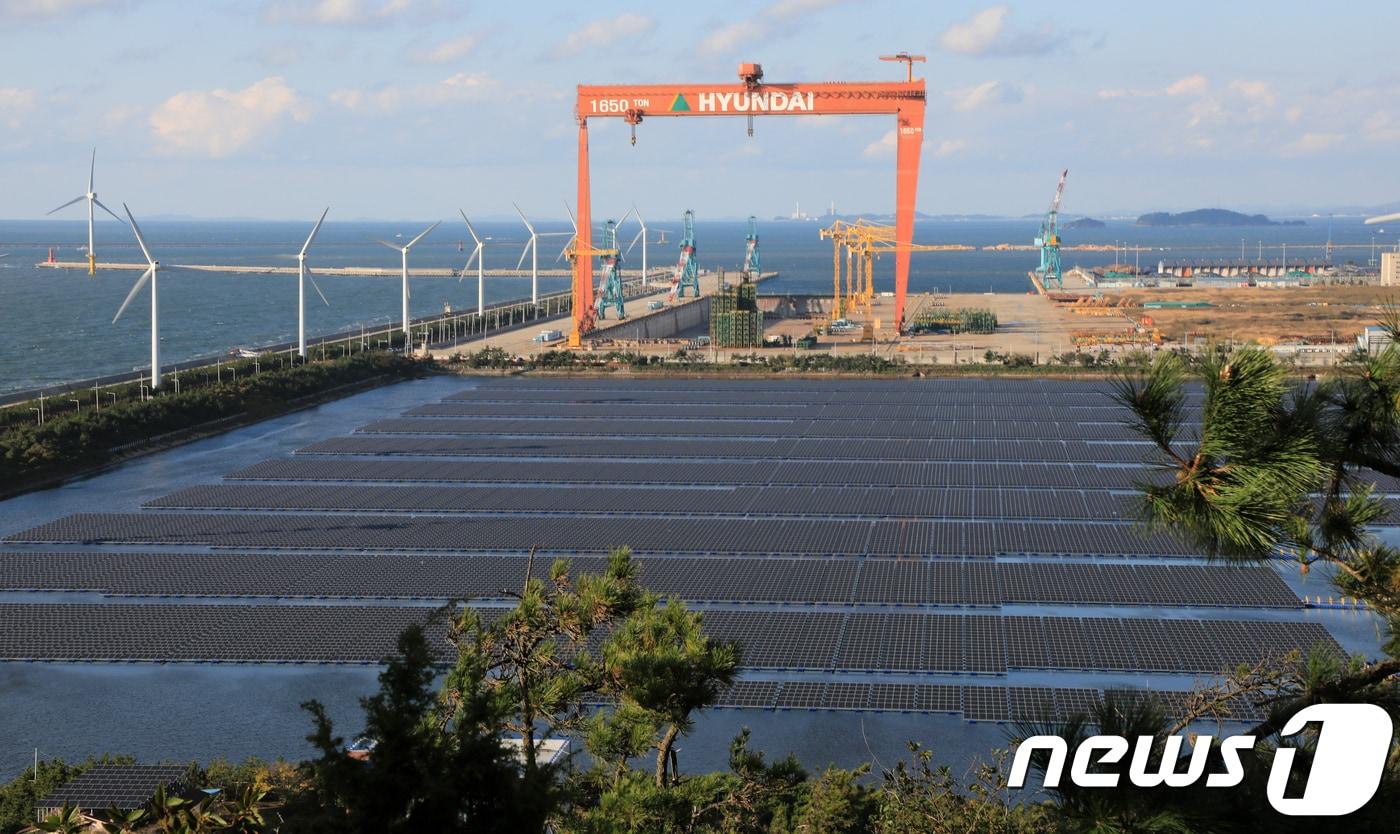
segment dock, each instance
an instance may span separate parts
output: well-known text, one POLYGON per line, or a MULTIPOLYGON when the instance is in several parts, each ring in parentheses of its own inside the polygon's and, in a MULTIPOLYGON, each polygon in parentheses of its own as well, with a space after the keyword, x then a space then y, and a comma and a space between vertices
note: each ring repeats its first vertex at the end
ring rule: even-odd
MULTIPOLYGON (((297 266, 178 264, 162 264, 161 269, 221 273, 298 275, 297 266)), ((335 266, 316 266, 313 273, 320 276, 375 277, 399 277, 402 272, 401 267, 335 266)), ((464 270, 449 268, 409 268, 409 277, 470 278, 477 274, 475 269, 464 270)), ((86 272, 88 268, 87 262, 61 261, 43 261, 35 264, 37 268, 78 270, 86 272)), ((145 271, 149 265, 142 263, 98 262, 95 269, 103 270, 145 271)), ((527 269, 488 269, 482 270, 486 277, 504 277, 529 278, 533 274, 527 269)), ((567 278, 573 274, 568 268, 538 269, 538 277, 567 278)), ((671 275, 672 267, 649 269, 653 279, 671 275)), ((622 276, 640 278, 641 271, 622 269, 622 276)))

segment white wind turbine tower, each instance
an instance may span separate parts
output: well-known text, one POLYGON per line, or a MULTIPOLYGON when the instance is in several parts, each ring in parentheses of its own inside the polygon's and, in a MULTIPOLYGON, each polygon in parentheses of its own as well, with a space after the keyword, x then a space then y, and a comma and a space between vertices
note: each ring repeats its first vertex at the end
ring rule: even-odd
POLYGON ((516 269, 519 270, 527 253, 532 254, 532 303, 538 305, 538 237, 570 236, 570 232, 552 232, 538 233, 517 205, 513 203, 512 204, 530 234, 529 239, 522 251, 516 269))
POLYGON ((95 275, 94 229, 94 205, 100 207, 115 219, 122 223, 121 218, 98 200, 94 187, 95 163, 95 147, 92 156, 87 192, 48 212, 46 216, 51 215, 82 200, 87 200, 88 228, 88 247, 87 251, 89 271, 89 275, 95 275))
POLYGON ((475 259, 477 265, 478 301, 477 313, 479 322, 484 315, 484 240, 478 236, 463 210, 458 209, 475 243, 475 246, 459 277, 459 284, 475 259))
POLYGON ((327 207, 313 228, 305 243, 297 256, 298 264, 298 355, 303 358, 307 356, 306 346, 305 323, 305 284, 309 277, 312 286, 325 305, 329 307, 329 302, 315 281, 306 265, 306 255, 328 213, 329 208, 327 207))
POLYGON ((377 239, 380 244, 401 253, 402 263, 401 282, 401 301, 402 327, 405 338, 405 350, 410 349, 410 332, 409 301, 410 295, 408 275, 408 255, 411 248, 439 225, 441 221, 434 223, 407 243, 401 246, 377 239))
POLYGON ((113 325, 117 322, 134 298, 148 281, 150 285, 151 303, 150 359, 151 369, 151 386, 152 392, 160 386, 161 376, 159 352, 159 326, 157 280, 156 276, 159 269, 159 262, 152 257, 137 224, 128 207, 123 202, 123 207, 129 219, 131 228, 148 263, 148 268, 132 287, 113 319, 113 325))
POLYGON ((645 221, 633 203, 632 212, 636 215, 640 228, 639 233, 635 236, 625 252, 624 257, 631 252, 640 239, 642 245, 641 267, 642 275, 642 284, 644 288, 649 286, 648 273, 648 228, 645 221))

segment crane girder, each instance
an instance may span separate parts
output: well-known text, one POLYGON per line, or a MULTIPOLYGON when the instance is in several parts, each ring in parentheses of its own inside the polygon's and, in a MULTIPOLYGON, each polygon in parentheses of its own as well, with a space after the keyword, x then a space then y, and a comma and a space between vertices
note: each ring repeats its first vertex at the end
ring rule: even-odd
MULTIPOLYGON (((910 247, 912 243, 920 153, 923 138, 926 95, 924 80, 912 78, 912 63, 922 56, 891 56, 909 66, 909 78, 904 82, 765 83, 761 66, 752 62, 739 65, 739 83, 704 84, 578 85, 574 113, 578 126, 578 223, 581 252, 591 251, 591 224, 588 125, 590 119, 617 118, 632 126, 634 144, 636 126, 648 118, 742 116, 752 121, 754 116, 807 115, 895 115, 896 194, 895 207, 895 316, 897 330, 903 330, 910 247)), ((574 327, 569 339, 576 346, 593 327, 594 300, 590 257, 577 257, 573 263, 574 327)))

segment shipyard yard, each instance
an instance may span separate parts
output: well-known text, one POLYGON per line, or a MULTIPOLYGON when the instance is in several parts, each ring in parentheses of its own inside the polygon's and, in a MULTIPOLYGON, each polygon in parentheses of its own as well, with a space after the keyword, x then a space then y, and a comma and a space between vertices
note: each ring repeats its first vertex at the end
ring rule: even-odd
MULTIPOLYGON (((1331 590, 1325 578, 1271 565, 1231 566, 1209 561, 1171 534, 1144 534, 1133 521, 1131 493, 1149 474, 1147 447, 1129 434, 1103 383, 1038 380, 746 380, 531 376, 433 379, 385 388, 136 461, 65 490, 0 503, 0 660, 25 663, 19 689, 0 690, 0 710, 22 715, 59 681, 97 676, 119 701, 159 700, 173 667, 248 681, 208 694, 216 706, 246 690, 270 700, 277 689, 258 682, 298 675, 294 688, 369 685, 353 668, 376 664, 391 652, 398 631, 454 597, 491 611, 524 577, 530 548, 595 569, 609 547, 630 545, 640 560, 644 585, 703 610, 707 630, 742 647, 742 675, 705 723, 722 739, 742 725, 805 726, 802 716, 859 712, 875 725, 902 715, 987 724, 1070 716, 1095 702, 1105 688, 1153 689, 1173 708, 1192 686, 1241 664, 1299 649, 1333 653, 1375 650, 1371 615, 1353 608, 1311 605, 1331 590)), ((45 727, 24 722, 6 748, 85 749, 83 703, 44 703, 45 727)), ((205 750, 298 756, 305 722, 286 704, 271 709, 255 750, 237 738, 209 736, 205 750)), ((795 729, 774 743, 843 760, 862 748, 849 721, 814 734, 795 729)), ((880 755, 896 755, 911 729, 886 729, 880 755)), ((1240 701, 1225 719, 1251 721, 1257 708, 1240 701)))

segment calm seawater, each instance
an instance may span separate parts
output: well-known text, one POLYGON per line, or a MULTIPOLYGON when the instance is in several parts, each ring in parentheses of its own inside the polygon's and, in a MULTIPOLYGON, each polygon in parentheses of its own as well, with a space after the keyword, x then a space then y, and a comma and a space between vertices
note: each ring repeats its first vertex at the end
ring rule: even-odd
MULTIPOLYGON (((149 296, 143 292, 117 324, 110 321, 139 272, 106 271, 91 279, 84 271, 36 269, 54 245, 58 260, 85 261, 85 220, 0 221, 0 291, 0 391, 23 389, 143 368, 148 354, 149 296)), ((293 340, 296 326, 294 276, 170 270, 159 274, 163 359, 172 362, 224 353, 233 347, 266 345, 293 340)), ((1328 232, 1325 218, 1305 225, 1239 229, 1150 229, 1112 221, 1104 229, 1067 232, 1066 244, 1127 242, 1160 250, 1140 255, 1144 266, 1163 258, 1238 258, 1243 237, 1247 255, 1278 259, 1287 243, 1290 261, 1301 256, 1320 260, 1328 232)), ((291 267, 311 223, 276 222, 148 221, 141 225, 156 258, 168 265, 184 263, 291 267)), ((1039 262, 1036 252, 915 253, 909 290, 1020 293, 1029 289, 1025 273, 1039 262)), ((781 276, 763 286, 764 293, 823 293, 831 291, 831 250, 813 222, 763 222, 759 226, 762 267, 781 276)), ((308 289, 307 325, 309 335, 395 322, 400 306, 398 277, 322 277, 318 279, 332 306, 326 307, 308 289)), ((399 256, 371 239, 415 236, 427 222, 338 223, 328 219, 310 256, 312 266, 398 266, 399 256)), ((1029 244, 1039 220, 920 221, 915 235, 918 243, 1029 244)), ((475 306, 475 278, 419 278, 412 281, 411 314, 419 316, 475 306)), ((699 221, 696 234, 701 267, 736 269, 744 254, 745 223, 699 221)), ((464 223, 447 221, 411 252, 410 267, 462 268, 468 255, 457 247, 469 239, 464 223)), ((478 223, 479 234, 490 237, 486 252, 487 268, 515 267, 525 238, 519 222, 478 223)), ((140 262, 141 255, 128 228, 109 219, 95 227, 98 261, 140 262)), ((529 278, 487 278, 487 303, 530 297, 529 278)), ((653 220, 653 241, 659 228, 671 229, 668 244, 650 246, 649 266, 674 264, 680 221, 653 220)), ((1354 218, 1334 221, 1334 243, 1368 245, 1376 230, 1354 218)), ((1092 266, 1114 262, 1112 252, 1069 252, 1064 263, 1092 266)), ((541 239, 541 267, 554 266, 563 237, 541 239)), ((892 289, 893 257, 887 256, 876 264, 876 288, 892 289)), ((1333 260, 1365 263, 1372 255, 1369 247, 1340 249, 1333 260)), ((568 289, 567 278, 540 278, 541 294, 568 289)), ((540 222, 539 232, 567 230, 563 222, 540 222)), ((626 261, 632 269, 640 266, 640 244, 626 261)), ((620 237, 630 242, 637 229, 630 222, 620 237)), ((1397 229, 1378 236, 1393 245, 1397 229)))

